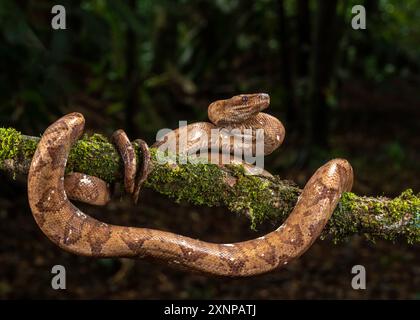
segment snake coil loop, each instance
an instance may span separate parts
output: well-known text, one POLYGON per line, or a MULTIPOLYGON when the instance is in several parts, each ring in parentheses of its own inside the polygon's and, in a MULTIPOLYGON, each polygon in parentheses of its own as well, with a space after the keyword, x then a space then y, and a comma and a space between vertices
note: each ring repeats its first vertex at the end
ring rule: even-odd
MULTIPOLYGON (((159 230, 111 225, 97 220, 85 214, 70 202, 69 198, 102 205, 110 199, 106 191, 106 183, 99 179, 78 173, 65 176, 65 168, 70 148, 82 134, 84 127, 84 117, 79 113, 71 113, 61 118, 48 127, 42 137, 32 160, 28 177, 28 196, 31 209, 36 222, 49 239, 62 248, 75 254, 96 257, 129 257, 134 258, 147 257, 164 261, 169 264, 205 273, 223 276, 240 277, 264 273, 281 267, 303 254, 318 237, 334 210, 342 193, 351 189, 353 178, 352 167, 345 159, 335 159, 330 161, 318 169, 307 183, 292 212, 280 227, 262 237, 242 242, 223 244, 210 243, 159 230)), ((265 129, 269 136, 268 143, 265 148, 265 153, 270 153, 280 144, 284 136, 284 128, 278 120, 259 111, 267 106, 268 95, 243 95, 213 103, 209 108, 209 117, 217 126, 234 125, 246 127, 256 125, 265 129), (243 109, 248 109, 248 115, 242 115, 243 109), (264 127, 269 123, 272 127, 264 127)), ((145 180, 149 171, 150 155, 145 141, 136 141, 144 156, 139 175, 136 176, 136 159, 133 147, 125 134, 120 130, 112 137, 125 163, 125 189, 137 199, 141 185, 145 180)), ((206 127, 214 127, 211 123, 206 127)), ((192 123, 190 130, 195 128, 192 123)))

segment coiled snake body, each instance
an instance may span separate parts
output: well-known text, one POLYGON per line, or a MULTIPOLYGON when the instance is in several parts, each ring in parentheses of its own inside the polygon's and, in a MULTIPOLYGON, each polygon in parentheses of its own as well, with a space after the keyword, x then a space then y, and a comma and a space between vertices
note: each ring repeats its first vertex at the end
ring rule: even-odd
MULTIPOLYGON (((235 156, 235 151, 240 151, 240 156, 249 155, 253 155, 257 156, 270 154, 280 146, 284 139, 285 133, 284 127, 278 119, 268 114, 261 112, 269 106, 270 99, 268 94, 243 94, 224 100, 218 100, 210 104, 208 108, 208 116, 211 122, 197 122, 181 128, 172 131, 152 146, 155 147, 160 147, 165 143, 169 146, 168 150, 176 153, 189 155, 202 150, 212 153, 231 155, 227 160, 230 162, 245 164, 238 156, 235 156), (257 147, 258 142, 262 143, 261 151, 257 147), (182 133, 186 139, 182 140, 182 133)), ((218 157, 214 159, 217 164, 222 164, 222 156, 218 157)), ((246 169, 253 168, 245 163, 246 169)))
MULTIPOLYGON (((346 160, 340 159, 331 160, 317 170, 307 183, 294 209, 284 223, 278 228, 265 236, 247 241, 225 244, 209 243, 172 233, 152 229, 111 225, 92 218, 81 211, 70 202, 69 198, 96 204, 105 204, 109 199, 105 183, 100 179, 77 173, 64 177, 67 158, 71 147, 84 131, 84 117, 78 113, 71 113, 54 122, 43 134, 31 163, 28 179, 28 191, 29 203, 36 222, 49 239, 62 248, 75 254, 96 257, 128 257, 132 258, 149 257, 192 270, 217 275, 239 277, 264 273, 281 267, 305 252, 320 234, 337 204, 342 192, 351 190, 353 177, 352 168, 346 160)), ((265 147, 265 153, 270 153, 280 144, 284 136, 284 128, 278 120, 270 116, 259 113, 262 107, 267 106, 267 95, 242 95, 213 105, 209 111, 210 119, 220 126, 219 120, 225 125, 233 125, 228 121, 229 117, 236 121, 235 126, 241 126, 241 117, 248 127, 256 120, 265 131, 274 134, 268 138, 269 143, 265 147), (242 115, 241 111, 251 108, 253 113, 251 117, 242 115), (264 123, 273 124, 273 127, 265 127, 264 123), (223 113, 225 117, 217 117, 223 113)), ((118 147, 125 163, 125 187, 137 200, 139 188, 147 175, 148 153, 144 143, 140 144, 146 158, 141 168, 142 174, 137 177, 135 158, 130 142, 122 132, 118 131, 114 136, 114 142, 118 147)))

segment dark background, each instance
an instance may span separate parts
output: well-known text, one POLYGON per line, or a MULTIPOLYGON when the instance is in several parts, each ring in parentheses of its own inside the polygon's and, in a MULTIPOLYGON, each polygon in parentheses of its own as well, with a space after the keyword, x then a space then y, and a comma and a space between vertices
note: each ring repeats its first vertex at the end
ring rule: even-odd
MULTIPOLYGON (((334 1, 296 0, 198 0, 60 1, 67 11, 67 30, 52 31, 51 24, 53 2, 41 0, 25 1, 1 0, 0 5, 0 126, 13 126, 28 135, 40 135, 51 122, 69 111, 81 111, 87 120, 88 131, 109 135, 118 128, 124 128, 132 139, 140 136, 152 144, 158 129, 177 127, 179 120, 206 121, 208 103, 240 93, 265 92, 271 94, 271 106, 267 111, 282 120, 287 130, 286 139, 282 147, 266 159, 268 170, 303 186, 315 169, 331 157, 346 157, 355 169, 354 193, 365 195, 396 196, 408 187, 420 191, 419 168, 420 62, 420 2, 413 0, 334 1), (351 7, 356 4, 364 4, 367 12, 367 30, 351 29, 351 7)), ((373 243, 358 235, 336 246, 329 241, 319 241, 300 259, 279 272, 248 279, 217 279, 186 273, 143 261, 95 259, 74 256, 61 250, 46 239, 33 220, 27 202, 25 177, 9 177, 0 172, 0 298, 255 298, 260 299, 297 298, 420 298, 419 246, 379 241, 373 243), (67 291, 51 290, 51 267, 60 263, 67 268, 67 291), (351 267, 356 264, 365 265, 367 272, 367 291, 351 289, 351 267)), ((136 208, 125 197, 115 199, 105 208, 84 208, 87 212, 107 222, 150 227, 176 232, 210 241, 229 242, 252 238, 275 226, 269 224, 260 226, 257 233, 250 230, 248 219, 229 214, 225 208, 211 209, 179 204, 149 190, 145 190, 140 205, 136 208)))

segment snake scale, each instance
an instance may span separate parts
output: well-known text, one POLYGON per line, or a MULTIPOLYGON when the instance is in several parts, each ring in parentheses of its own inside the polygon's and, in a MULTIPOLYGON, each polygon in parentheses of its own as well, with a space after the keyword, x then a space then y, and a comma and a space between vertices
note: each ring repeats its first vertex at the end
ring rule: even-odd
MULTIPOLYGON (((328 162, 318 169, 306 184, 292 212, 280 227, 262 237, 242 242, 221 244, 205 242, 169 232, 151 229, 113 225, 99 221, 84 213, 69 201, 69 198, 99 205, 105 204, 109 199, 106 183, 99 179, 79 173, 75 173, 65 176, 65 168, 70 149, 83 132, 85 120, 81 113, 72 113, 64 116, 48 127, 42 136, 32 160, 28 177, 28 195, 30 207, 37 224, 50 240, 63 249, 79 255, 98 257, 121 257, 138 258, 147 257, 189 270, 221 276, 242 277, 265 273, 280 268, 304 253, 318 237, 334 210, 342 193, 351 189, 353 180, 353 171, 349 163, 343 159, 335 159, 328 162)), ((264 129, 267 143, 264 147, 264 153, 270 153, 281 144, 284 137, 284 129, 279 120, 260 111, 268 106, 269 100, 268 95, 262 94, 236 96, 230 99, 216 101, 209 106, 209 117, 214 124, 200 122, 198 126, 205 129, 224 126, 249 127, 258 127, 264 129)), ((150 155, 146 144, 140 140, 139 144, 145 156, 140 172, 136 174, 136 164, 134 150, 126 135, 120 130, 113 135, 113 140, 123 159, 125 166, 125 189, 137 199, 140 187, 146 178, 149 167, 150 155)), ((196 124, 190 124, 188 130, 192 134, 196 124)))

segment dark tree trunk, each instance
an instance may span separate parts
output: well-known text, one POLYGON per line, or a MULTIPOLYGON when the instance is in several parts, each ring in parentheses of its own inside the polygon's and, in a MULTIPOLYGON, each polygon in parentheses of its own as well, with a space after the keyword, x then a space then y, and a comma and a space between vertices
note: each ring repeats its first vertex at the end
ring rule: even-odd
POLYGON ((311 146, 324 148, 328 148, 329 114, 329 110, 327 102, 328 87, 330 85, 333 73, 334 61, 337 53, 338 45, 338 37, 337 0, 318 0, 318 7, 314 48, 312 87, 312 105, 310 117, 310 138, 311 146))
MULTIPOLYGON (((136 34, 134 30, 129 26, 126 32, 126 47, 125 51, 126 65, 126 78, 127 88, 125 104, 125 130, 130 137, 135 137, 137 133, 135 122, 136 115, 138 111, 139 107, 138 95, 139 89, 139 83, 138 52, 138 48, 136 34)), ((130 10, 135 11, 136 9, 136 0, 129 0, 128 3, 130 10)))
POLYGON ((367 21, 371 20, 368 18, 372 18, 377 17, 377 16, 379 12, 379 0, 365 0, 364 2, 364 6, 366 10, 366 15, 367 21))
POLYGON ((154 32, 155 34, 153 42, 154 43, 153 52, 154 58, 153 56, 152 72, 155 74, 160 74, 165 72, 168 63, 175 63, 175 58, 177 43, 177 29, 173 27, 177 22, 178 17, 170 12, 171 8, 162 7, 159 9, 160 19, 159 17, 160 22, 154 32), (169 47, 172 50, 168 50, 169 47))
POLYGON ((297 27, 298 37, 297 54, 298 58, 297 65, 297 73, 299 78, 303 79, 309 77, 310 48, 311 44, 310 14, 309 5, 309 0, 297 0, 297 27))
POLYGON ((293 81, 292 76, 292 62, 290 57, 291 51, 290 38, 290 34, 287 22, 287 19, 283 0, 277 0, 277 8, 279 20, 278 30, 279 34, 279 38, 281 45, 281 68, 280 72, 284 91, 283 94, 283 103, 286 107, 287 117, 288 122, 295 122, 297 117, 297 113, 296 106, 294 98, 295 90, 293 81))
POLYGON ((311 104, 309 102, 310 64, 311 54, 310 56, 311 42, 311 18, 309 6, 309 0, 296 0, 297 38, 296 54, 297 58, 296 83, 298 95, 296 95, 296 108, 299 114, 297 120, 297 129, 301 132, 303 132, 305 128, 305 120, 307 121, 309 117, 308 112, 311 104))

